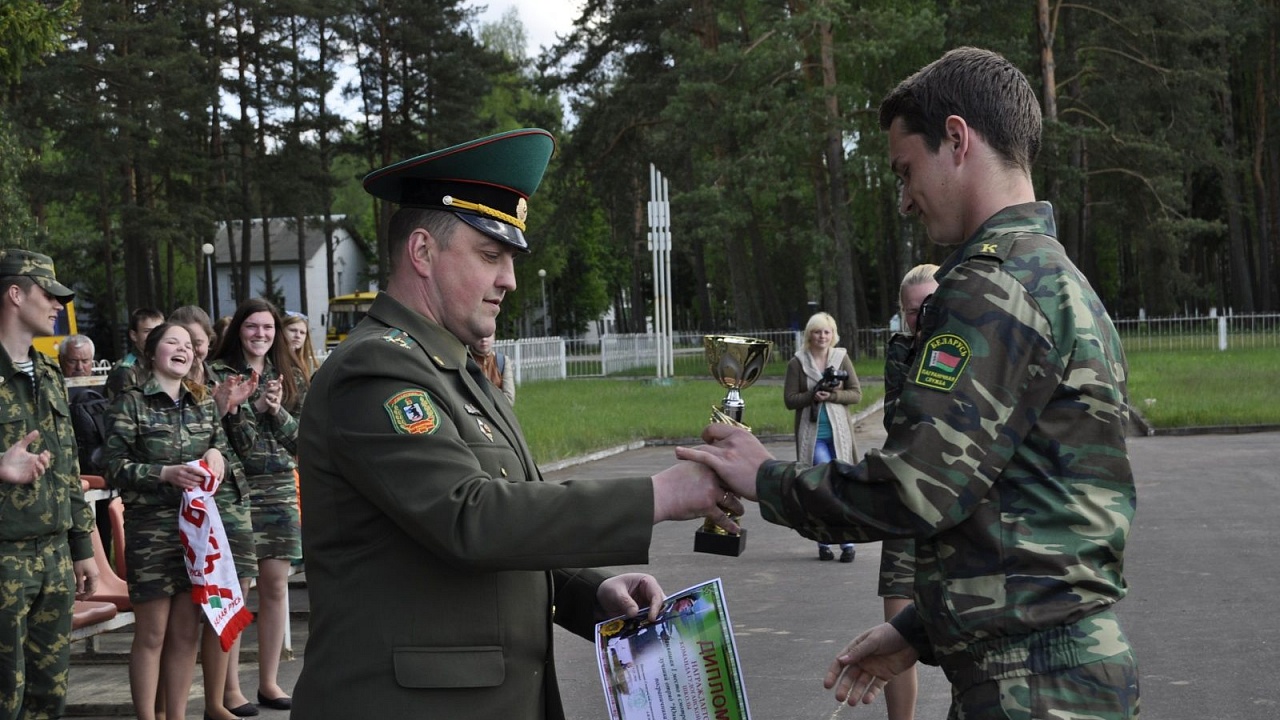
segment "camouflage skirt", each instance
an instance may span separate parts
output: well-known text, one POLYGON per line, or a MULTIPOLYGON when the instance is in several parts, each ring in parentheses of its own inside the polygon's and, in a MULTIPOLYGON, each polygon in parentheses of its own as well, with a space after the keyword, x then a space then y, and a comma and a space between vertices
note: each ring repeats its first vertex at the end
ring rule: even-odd
MULTIPOLYGON (((178 532, 178 507, 138 504, 124 508, 126 571, 130 600, 139 603, 190 592, 191 584, 184 560, 184 552, 178 532)), ((242 580, 257 576, 257 567, 250 523, 250 511, 247 501, 236 502, 234 487, 224 494, 225 483, 214 496, 227 534, 237 575, 242 580)))
POLYGON ((191 584, 184 562, 184 553, 179 535, 178 524, 179 508, 141 504, 133 505, 125 504, 124 516, 126 575, 130 600, 135 604, 190 592, 191 584))
POLYGON ((237 575, 240 580, 257 577, 258 572, 257 561, 251 515, 251 506, 248 498, 239 496, 234 483, 224 481, 215 494, 215 500, 231 549, 237 575))
POLYGON ((915 543, 912 538, 883 540, 879 576, 878 595, 883 598, 913 598, 915 569, 915 543))
POLYGON ((259 560, 266 559, 296 560, 302 557, 300 521, 293 471, 267 475, 250 476, 249 481, 252 500, 252 521, 256 553, 259 560))

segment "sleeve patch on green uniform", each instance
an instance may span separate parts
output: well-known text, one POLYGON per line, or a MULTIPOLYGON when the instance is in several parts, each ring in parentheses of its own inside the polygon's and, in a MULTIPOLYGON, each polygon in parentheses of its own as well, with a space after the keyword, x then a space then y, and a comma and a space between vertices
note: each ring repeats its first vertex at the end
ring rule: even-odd
POLYGON ((944 334, 929 339, 924 346, 920 363, 914 382, 919 385, 948 392, 952 390, 971 357, 970 347, 964 339, 954 334, 944 334))
POLYGON ((433 434, 439 426, 439 414, 425 391, 418 389, 406 389, 389 398, 384 405, 395 431, 400 434, 433 434))

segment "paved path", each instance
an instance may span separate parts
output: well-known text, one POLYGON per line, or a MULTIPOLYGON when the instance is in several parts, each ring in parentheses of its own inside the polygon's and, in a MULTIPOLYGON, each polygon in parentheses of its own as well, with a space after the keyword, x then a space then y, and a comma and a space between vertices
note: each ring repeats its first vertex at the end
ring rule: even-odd
MULTIPOLYGON (((1152 720, 1273 720, 1280 717, 1280 627, 1276 554, 1280 547, 1280 525, 1272 517, 1280 506, 1280 432, 1259 434, 1134 438, 1129 445, 1138 480, 1139 507, 1128 550, 1126 570, 1132 592, 1118 607, 1141 664, 1144 716, 1152 720)), ((860 546, 853 565, 817 561, 814 546, 789 530, 764 522, 753 506, 744 520, 749 530, 746 554, 738 559, 692 553, 694 523, 667 523, 655 528, 649 570, 672 592, 713 577, 723 578, 754 717, 762 719, 828 720, 836 706, 821 686, 819 681, 830 659, 855 634, 882 619, 881 601, 875 596, 879 543, 860 546)), ((558 670, 570 720, 599 720, 603 714, 602 690, 589 643, 557 629, 558 670)), ((650 475, 673 461, 671 447, 646 447, 548 473, 552 479, 650 475)), ((128 693, 124 671, 73 670, 72 702, 128 693)), ((922 668, 919 719, 945 718, 949 687, 935 668, 922 668)), ((882 441, 878 415, 860 422, 856 440, 863 451, 882 441)), ((291 689, 304 659, 281 664, 281 684, 291 689)), ((882 704, 841 712, 837 717, 884 717, 882 704)), ((305 623, 300 617, 293 626, 299 656, 305 648, 305 623)), ((242 686, 251 694, 256 686, 254 665, 243 667, 242 686)), ((790 442, 770 445, 778 457, 792 457, 790 442)), ((197 687, 189 716, 198 717, 202 707, 197 687)), ((264 711, 263 720, 286 717, 286 712, 264 711)), ((305 597, 294 604, 305 609, 305 597)))

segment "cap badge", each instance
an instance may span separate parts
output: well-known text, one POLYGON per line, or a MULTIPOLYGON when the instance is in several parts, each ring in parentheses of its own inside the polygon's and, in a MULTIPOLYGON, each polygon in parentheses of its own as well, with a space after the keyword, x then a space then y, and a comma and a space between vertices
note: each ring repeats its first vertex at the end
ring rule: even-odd
POLYGON ((519 220, 522 225, 527 221, 528 208, 526 199, 522 197, 518 201, 516 212, 517 219, 519 220))

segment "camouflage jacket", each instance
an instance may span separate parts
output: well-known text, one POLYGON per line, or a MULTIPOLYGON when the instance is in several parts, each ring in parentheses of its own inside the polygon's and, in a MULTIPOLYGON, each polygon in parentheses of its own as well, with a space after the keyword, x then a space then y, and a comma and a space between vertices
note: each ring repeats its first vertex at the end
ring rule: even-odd
POLYGON ((915 336, 902 333, 894 333, 887 342, 885 356, 883 411, 883 421, 886 431, 891 425, 896 404, 906 380, 906 375, 914 358, 915 350, 914 342, 915 336))
MULTIPOLYGON (((232 448, 236 451, 247 475, 269 475, 292 471, 296 466, 294 459, 297 450, 298 422, 306 391, 306 381, 299 376, 294 378, 298 398, 293 408, 282 408, 278 415, 256 412, 252 405, 261 395, 268 380, 279 378, 281 374, 268 359, 257 391, 242 405, 238 413, 225 415, 224 422, 232 448)), ((223 359, 213 362, 210 369, 219 382, 232 375, 243 373, 245 368, 234 366, 223 359)), ((293 500, 291 493, 288 498, 279 498, 293 500)))
POLYGON ((92 512, 84 499, 79 477, 77 451, 64 380, 56 363, 42 353, 32 351, 36 381, 33 389, 31 377, 17 368, 4 349, 0 346, 0 445, 1 453, 21 440, 32 430, 40 430, 40 438, 29 446, 29 452, 38 453, 48 450, 52 456, 51 466, 30 485, 0 483, 0 543, 16 543, 64 536, 68 539, 73 560, 89 559, 93 554, 91 534, 94 524, 92 512))
POLYGON ((1051 207, 1046 202, 1011 206, 992 217, 940 268, 938 289, 921 314, 921 348, 907 372, 883 449, 870 451, 861 464, 834 463, 797 475, 791 465, 772 461, 761 468, 757 481, 763 515, 821 541, 860 541, 909 536, 917 537, 916 619, 929 641, 917 645, 925 659, 933 655, 955 681, 957 667, 968 668, 968 678, 1046 671, 1116 655, 1128 648, 1108 608, 1124 596, 1123 553, 1137 499, 1124 439, 1128 415, 1125 360, 1117 334, 1099 298, 1056 241, 1051 207))
POLYGON ((134 351, 128 351, 124 357, 111 368, 106 379, 106 388, 108 397, 113 398, 131 388, 140 387, 147 381, 148 374, 134 351))
POLYGON ((210 448, 217 448, 226 460, 229 476, 236 484, 240 497, 247 495, 242 478, 236 477, 230 458, 232 454, 217 415, 216 404, 210 395, 199 401, 184 387, 176 404, 154 378, 149 378, 141 388, 135 387, 116 397, 107 415, 107 443, 108 485, 119 489, 126 505, 158 505, 178 507, 183 491, 159 479, 164 466, 181 464, 201 458, 210 448))

